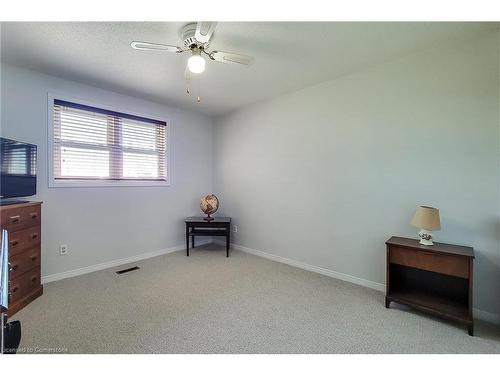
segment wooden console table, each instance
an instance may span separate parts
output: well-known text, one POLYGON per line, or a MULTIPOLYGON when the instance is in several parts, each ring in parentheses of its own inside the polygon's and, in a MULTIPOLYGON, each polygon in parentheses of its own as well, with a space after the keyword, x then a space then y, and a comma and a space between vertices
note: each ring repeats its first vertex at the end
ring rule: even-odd
POLYGON ((204 217, 189 217, 185 219, 186 229, 186 255, 189 256, 189 237, 191 237, 192 245, 194 249, 195 241, 195 236, 213 236, 211 237, 221 236, 226 237, 226 256, 229 257, 230 239, 230 231, 231 217, 213 217, 211 221, 206 221, 204 217))
POLYGON ((432 314, 461 323, 466 324, 469 335, 473 336, 473 317, 472 313, 473 299, 473 262, 474 256, 473 249, 469 247, 440 243, 436 243, 432 246, 421 245, 418 240, 398 237, 391 237, 386 243, 387 248, 386 291, 385 304, 388 309, 391 302, 401 303, 432 314))

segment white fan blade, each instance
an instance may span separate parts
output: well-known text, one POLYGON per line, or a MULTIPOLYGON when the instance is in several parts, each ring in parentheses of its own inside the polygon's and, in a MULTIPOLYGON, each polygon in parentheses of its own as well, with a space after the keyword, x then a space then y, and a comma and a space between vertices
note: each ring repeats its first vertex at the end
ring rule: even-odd
POLYGON ((247 65, 252 65, 254 58, 251 56, 246 55, 220 51, 212 51, 209 55, 211 59, 220 62, 227 63, 231 63, 247 65))
POLYGON ((209 42, 213 33, 215 30, 217 23, 218 22, 198 22, 196 28, 195 34, 195 38, 198 42, 203 44, 209 42))
POLYGON ((142 50, 162 51, 179 53, 185 51, 179 47, 170 45, 159 44, 146 42, 134 41, 132 42, 131 43, 131 47, 135 49, 142 50))

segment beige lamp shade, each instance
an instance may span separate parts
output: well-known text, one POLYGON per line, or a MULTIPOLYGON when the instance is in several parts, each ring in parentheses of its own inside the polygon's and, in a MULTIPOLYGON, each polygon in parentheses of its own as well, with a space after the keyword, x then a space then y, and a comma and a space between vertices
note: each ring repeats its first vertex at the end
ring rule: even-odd
POLYGON ((416 227, 423 229, 432 231, 441 229, 440 220, 439 209, 431 207, 425 206, 418 206, 415 214, 410 224, 416 227))

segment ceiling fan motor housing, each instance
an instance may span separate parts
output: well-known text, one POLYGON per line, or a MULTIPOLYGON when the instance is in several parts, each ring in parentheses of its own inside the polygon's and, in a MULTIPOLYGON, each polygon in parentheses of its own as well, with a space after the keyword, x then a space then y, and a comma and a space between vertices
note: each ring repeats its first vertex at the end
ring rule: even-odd
POLYGON ((204 49, 208 47, 210 43, 200 43, 200 42, 196 40, 195 35, 197 24, 195 23, 189 23, 184 26, 181 30, 181 37, 185 46, 189 48, 201 47, 204 49))

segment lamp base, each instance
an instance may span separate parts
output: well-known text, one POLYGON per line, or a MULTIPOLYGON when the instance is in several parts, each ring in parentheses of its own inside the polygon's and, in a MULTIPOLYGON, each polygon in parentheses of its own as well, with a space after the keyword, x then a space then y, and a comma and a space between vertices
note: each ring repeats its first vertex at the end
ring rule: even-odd
POLYGON ((421 229, 418 233, 418 235, 420 239, 420 244, 427 246, 432 246, 433 244, 433 237, 432 232, 424 229, 421 229))

